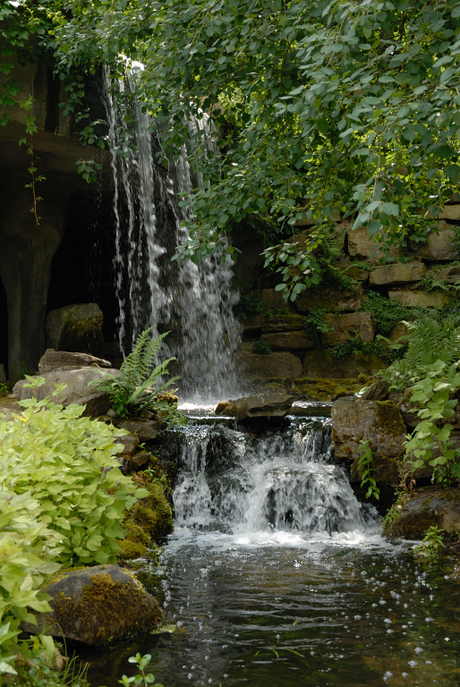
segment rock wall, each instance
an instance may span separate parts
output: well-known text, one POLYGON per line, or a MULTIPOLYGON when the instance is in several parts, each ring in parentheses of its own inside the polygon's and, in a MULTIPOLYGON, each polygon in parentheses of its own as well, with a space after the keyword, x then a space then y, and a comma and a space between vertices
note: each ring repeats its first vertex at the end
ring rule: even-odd
MULTIPOLYGON (((237 267, 237 275, 243 294, 240 317, 244 330, 244 339, 240 351, 241 366, 252 381, 284 378, 293 381, 303 378, 313 380, 323 378, 355 378, 359 375, 371 376, 388 364, 382 344, 377 345, 378 326, 369 304, 369 294, 378 293, 386 299, 410 308, 418 307, 443 308, 452 296, 447 287, 460 283, 460 267, 456 264, 460 256, 460 198, 453 198, 451 204, 446 205, 439 218, 431 221, 432 227, 423 243, 411 245, 405 253, 394 249, 386 253, 383 244, 371 238, 364 226, 353 230, 350 223, 338 218, 329 242, 334 246, 335 254, 331 264, 340 275, 349 279, 341 284, 328 284, 327 277, 320 286, 304 290, 294 303, 287 303, 275 286, 281 279, 277 274, 264 272, 255 244, 249 246, 247 235, 242 239, 237 232, 234 237, 236 246, 246 252, 241 265, 237 267), (313 319, 318 315, 326 332, 315 331, 313 319), (355 341, 354 350, 347 355, 344 345, 355 341)), ((384 335, 392 340, 405 333, 403 325, 397 325, 384 335)), ((299 227, 295 238, 300 244, 309 236, 310 228, 299 227)))

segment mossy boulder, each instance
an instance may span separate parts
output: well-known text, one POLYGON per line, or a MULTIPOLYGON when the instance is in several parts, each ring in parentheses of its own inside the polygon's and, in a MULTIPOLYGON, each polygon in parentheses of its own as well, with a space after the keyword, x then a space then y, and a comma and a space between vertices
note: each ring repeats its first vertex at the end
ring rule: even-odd
POLYGON ((120 547, 119 558, 126 560, 146 556, 149 549, 154 549, 156 544, 161 543, 167 535, 173 531, 173 525, 172 510, 166 493, 168 488, 162 478, 153 478, 146 472, 139 472, 135 476, 136 483, 150 492, 149 496, 137 501, 126 515, 123 523, 127 531, 126 539, 118 541, 120 547))
POLYGON ((460 535, 460 490, 455 488, 442 490, 431 487, 418 490, 411 498, 407 498, 398 510, 399 515, 391 521, 385 529, 385 535, 412 540, 423 538, 429 526, 440 526, 448 535, 460 535))
POLYGON ((37 632, 44 629, 54 636, 77 640, 90 645, 101 645, 108 641, 145 632, 157 625, 162 619, 162 612, 156 599, 148 593, 134 575, 115 565, 100 565, 69 573, 46 588, 46 592, 51 596, 50 605, 53 611, 38 617, 38 627, 28 626, 27 631, 37 632))

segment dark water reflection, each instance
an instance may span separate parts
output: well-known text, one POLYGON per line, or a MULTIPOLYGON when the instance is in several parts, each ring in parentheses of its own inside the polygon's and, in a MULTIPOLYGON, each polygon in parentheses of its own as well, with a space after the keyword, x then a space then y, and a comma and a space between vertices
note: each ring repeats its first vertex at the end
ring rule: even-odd
POLYGON ((348 541, 267 541, 258 545, 222 535, 178 535, 172 538, 163 556, 163 574, 160 580, 146 568, 141 575, 145 585, 160 588, 166 621, 179 625, 175 633, 144 637, 142 641, 117 647, 95 660, 90 672, 92 685, 114 687, 122 673, 133 674, 126 658, 137 651, 153 654, 151 670, 166 687, 205 686, 297 687, 301 685, 353 687, 395 685, 455 687, 460 684, 460 587, 440 570, 426 570, 414 563, 411 552, 379 542, 348 541))

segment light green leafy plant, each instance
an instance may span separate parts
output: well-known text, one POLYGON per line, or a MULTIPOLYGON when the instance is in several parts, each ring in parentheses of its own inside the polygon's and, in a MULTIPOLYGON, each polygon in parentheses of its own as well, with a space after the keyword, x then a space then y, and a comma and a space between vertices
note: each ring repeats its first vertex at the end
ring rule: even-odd
MULTIPOLYGON (((37 519, 58 534, 60 551, 55 556, 56 560, 67 565, 116 562, 118 548, 117 539, 122 539, 127 534, 121 524, 124 512, 132 506, 137 499, 147 496, 146 490, 140 489, 127 477, 121 474, 116 456, 122 447, 114 443, 114 438, 127 432, 81 417, 83 406, 71 405, 63 408, 47 399, 40 401, 29 399, 20 403, 25 410, 10 421, 0 421, 0 487, 22 495, 27 493, 38 502, 37 519)), ((37 386, 43 382, 43 378, 37 378, 30 383, 37 386)))
POLYGON ((404 337, 408 343, 403 358, 395 361, 382 373, 382 377, 388 381, 392 390, 403 390, 426 377, 438 360, 445 364, 444 373, 445 376, 449 368, 460 356, 460 322, 457 314, 450 314, 435 312, 419 311, 417 320, 412 322, 407 321, 403 322, 409 330, 408 336, 404 337))
MULTIPOLYGON (((60 554, 60 535, 46 524, 40 517, 40 505, 37 499, 33 498, 30 490, 20 495, 14 493, 3 485, 0 494, 0 674, 17 674, 14 665, 18 648, 17 642, 20 621, 35 623, 35 618, 31 610, 41 612, 49 610, 48 595, 39 591, 40 585, 61 567, 55 560, 60 554)), ((1 471, 5 465, 0 461, 1 471)))
MULTIPOLYGON (((92 381, 90 385, 108 394, 113 408, 117 414, 122 417, 137 413, 144 409, 155 409, 159 402, 158 395, 172 385, 179 377, 174 377, 159 385, 160 379, 168 373, 168 366, 175 358, 170 358, 155 367, 155 359, 163 340, 169 332, 154 338, 151 337, 152 327, 140 334, 131 353, 127 356, 120 368, 119 375, 115 376, 107 374, 100 380, 92 381)), ((161 409, 167 412, 167 405, 163 404, 161 409)))
POLYGON ((443 360, 438 360, 430 366, 425 378, 416 383, 413 387, 411 401, 419 404, 418 417, 422 420, 416 427, 412 436, 408 438, 405 444, 406 455, 414 471, 427 465, 434 467, 433 481, 438 481, 448 485, 460 478, 460 466, 457 462, 459 450, 454 448, 453 443, 450 436, 454 426, 447 421, 454 415, 458 400, 451 397, 460 387, 460 374, 456 370, 456 366, 450 368, 443 360))

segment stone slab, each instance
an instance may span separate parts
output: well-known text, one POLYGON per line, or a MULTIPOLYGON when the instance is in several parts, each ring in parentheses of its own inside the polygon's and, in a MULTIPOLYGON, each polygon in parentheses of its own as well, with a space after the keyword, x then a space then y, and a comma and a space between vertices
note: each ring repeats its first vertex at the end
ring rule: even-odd
POLYGON ((369 279, 371 284, 378 286, 383 285, 395 285, 410 282, 416 282, 421 280, 426 273, 427 269, 424 263, 418 261, 405 264, 399 263, 387 265, 383 265, 378 267, 370 273, 369 279))
POLYGON ((426 292, 414 290, 401 290, 389 290, 388 294, 390 299, 396 300, 400 303, 409 307, 425 307, 442 308, 449 302, 449 294, 442 292, 426 292))

